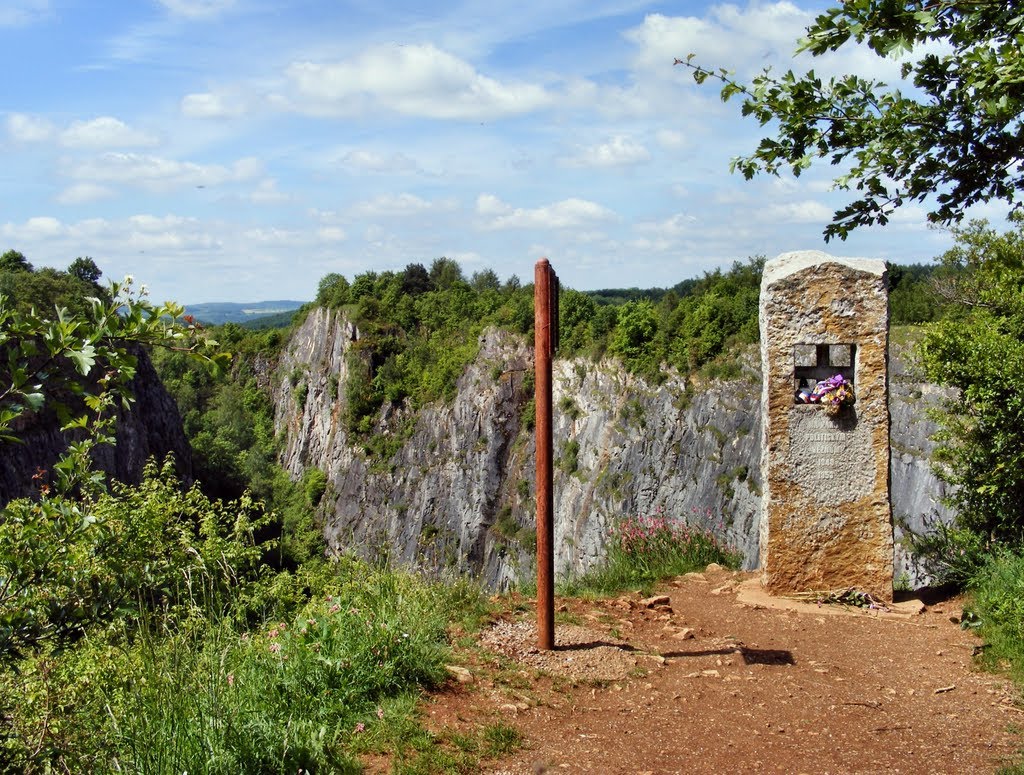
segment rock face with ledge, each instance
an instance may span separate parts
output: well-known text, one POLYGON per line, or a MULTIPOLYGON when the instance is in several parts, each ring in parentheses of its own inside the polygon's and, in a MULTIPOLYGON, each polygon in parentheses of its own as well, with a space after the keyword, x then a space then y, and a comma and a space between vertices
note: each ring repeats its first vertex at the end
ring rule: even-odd
POLYGON ((761 523, 760 560, 764 585, 773 595, 853 587, 888 600, 893 594, 893 539, 889 484, 890 464, 888 390, 888 305, 886 268, 881 260, 840 258, 814 251, 783 254, 766 264, 762 280, 760 308, 762 368, 762 480, 764 484, 761 523), (856 402, 831 415, 824 405, 797 401, 797 391, 839 373, 855 386, 856 402))

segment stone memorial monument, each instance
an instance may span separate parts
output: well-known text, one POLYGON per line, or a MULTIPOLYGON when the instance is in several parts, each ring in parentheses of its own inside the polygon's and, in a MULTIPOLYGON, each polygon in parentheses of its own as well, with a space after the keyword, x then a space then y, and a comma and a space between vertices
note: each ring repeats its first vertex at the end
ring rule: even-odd
POLYGON ((762 505, 760 553, 763 586, 772 594, 826 591, 853 588, 888 601, 893 595, 893 534, 889 487, 888 334, 887 270, 882 260, 834 257, 815 250, 781 254, 765 265, 760 294, 760 326, 763 376, 762 505))

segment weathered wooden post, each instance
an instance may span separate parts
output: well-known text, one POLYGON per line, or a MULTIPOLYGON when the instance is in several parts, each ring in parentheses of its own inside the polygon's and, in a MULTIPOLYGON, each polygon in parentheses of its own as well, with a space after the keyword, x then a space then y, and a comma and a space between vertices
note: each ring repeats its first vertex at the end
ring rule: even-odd
POLYGON ((535 384, 536 508, 537 552, 537 628, 539 649, 550 650, 554 648, 554 587, 553 510, 552 370, 551 361, 558 339, 558 278, 547 259, 540 259, 535 266, 535 384))

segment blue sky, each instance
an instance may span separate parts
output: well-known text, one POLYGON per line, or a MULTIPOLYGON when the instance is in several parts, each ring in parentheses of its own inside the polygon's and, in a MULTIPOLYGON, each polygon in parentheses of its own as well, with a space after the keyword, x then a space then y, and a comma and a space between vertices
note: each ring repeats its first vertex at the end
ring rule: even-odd
MULTIPOLYGON (((132 273, 155 297, 188 303, 312 297, 323 274, 394 269, 448 255, 470 273, 485 268, 530 281, 535 260, 546 255, 568 287, 666 286, 749 256, 812 248, 904 262, 928 261, 950 245, 948 233, 926 229, 923 209, 909 206, 887 225, 826 246, 820 233, 843 196, 830 190, 832 170, 822 166, 799 178, 745 180, 728 172, 729 158, 753 150, 760 135, 754 122, 739 118, 739 103, 721 104, 714 86, 697 87, 673 59, 694 52, 700 61, 748 77, 765 66, 807 68, 791 54, 802 31, 825 4, 812 2, 654 3, 637 0, 452 0, 446 3, 301 0, 139 0, 123 3, 69 0, 0 0, 0 159, 0 250, 20 249, 34 265, 64 268, 77 256, 91 256, 112 280, 132 273)), ((817 72, 857 72, 895 82, 898 65, 853 49, 812 63, 817 72)), ((1006 209, 994 206, 975 213, 999 221, 1006 209)))

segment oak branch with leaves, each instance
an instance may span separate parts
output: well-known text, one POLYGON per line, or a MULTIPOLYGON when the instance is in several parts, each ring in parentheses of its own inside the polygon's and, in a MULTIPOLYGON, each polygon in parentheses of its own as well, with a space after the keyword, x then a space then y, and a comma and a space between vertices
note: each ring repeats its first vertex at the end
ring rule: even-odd
POLYGON ((865 44, 879 57, 905 57, 901 75, 914 88, 905 93, 886 84, 851 74, 822 80, 812 70, 799 75, 791 70, 777 77, 768 68, 747 84, 738 83, 727 69, 712 70, 696 63, 694 54, 675 63, 690 68, 698 84, 711 79, 722 83, 721 99, 742 98, 742 115, 755 117, 763 127, 775 122, 775 135, 763 138, 754 153, 733 159, 731 167, 749 179, 760 172, 775 175, 787 167, 797 176, 815 161, 825 159, 844 170, 833 180, 838 189, 855 192, 855 199, 837 211, 824 231, 826 240, 845 237, 858 226, 886 223, 894 211, 908 202, 928 202, 928 221, 945 226, 959 222, 970 205, 991 200, 1006 201, 1011 211, 1021 209, 1020 193, 1024 188, 1024 8, 1010 0, 849 0, 818 15, 796 50, 818 56, 852 43, 865 44))

